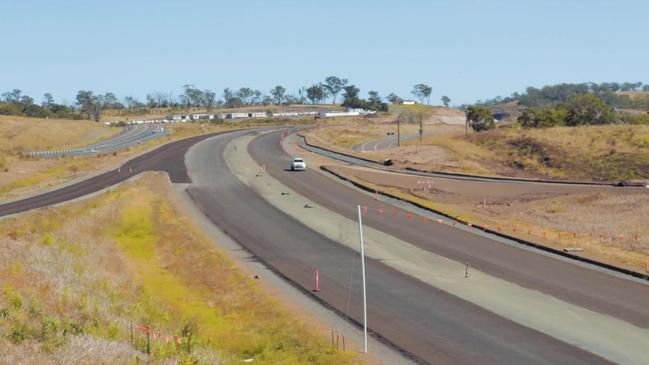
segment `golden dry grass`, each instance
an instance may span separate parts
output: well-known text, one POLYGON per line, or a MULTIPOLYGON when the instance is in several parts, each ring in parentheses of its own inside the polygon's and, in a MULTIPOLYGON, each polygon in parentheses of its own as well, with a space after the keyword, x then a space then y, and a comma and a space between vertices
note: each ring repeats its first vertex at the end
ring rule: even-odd
POLYGON ((168 180, 162 174, 148 173, 140 178, 93 198, 59 207, 31 212, 0 221, 0 248, 0 281, 2 285, 0 296, 0 363, 137 363, 213 363, 234 364, 251 357, 258 364, 340 364, 357 363, 358 359, 351 353, 343 353, 328 345, 326 339, 294 313, 288 311, 241 271, 184 217, 178 214, 168 180), (149 328, 152 355, 146 355, 147 341, 142 325, 149 328), (191 334, 191 355, 186 349, 191 334), (134 326, 134 335, 131 341, 131 322, 134 326), (173 336, 182 339, 178 345, 173 336))
MULTIPOLYGON (((390 149, 370 153, 371 158, 378 160, 390 158, 399 166, 430 170, 486 175, 515 176, 519 177, 609 181, 649 179, 649 125, 616 125, 573 127, 559 127, 543 129, 500 128, 492 131, 464 135, 462 126, 425 126, 429 132, 421 142, 417 139, 402 142, 402 150, 390 149), (426 156, 431 151, 427 146, 436 147, 437 155, 426 156)), ((384 138, 379 128, 394 130, 392 125, 377 126, 350 124, 346 126, 308 133, 314 138, 314 142, 329 147, 342 148, 345 153, 350 153, 353 145, 384 138)), ((404 135, 417 133, 417 126, 404 125, 402 129, 404 135)))
POLYGON ((0 115, 0 153, 15 155, 20 152, 35 150, 45 150, 89 144, 117 133, 118 129, 107 127, 101 124, 86 120, 45 119, 0 115))

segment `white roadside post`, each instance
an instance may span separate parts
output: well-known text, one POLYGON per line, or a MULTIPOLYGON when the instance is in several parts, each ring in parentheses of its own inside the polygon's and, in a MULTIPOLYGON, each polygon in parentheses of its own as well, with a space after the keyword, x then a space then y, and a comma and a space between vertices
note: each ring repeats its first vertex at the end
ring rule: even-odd
POLYGON ((364 337, 364 352, 367 353, 368 352, 367 333, 367 318, 366 295, 366 284, 365 267, 364 246, 362 224, 361 206, 358 204, 358 212, 359 232, 360 242, 361 256, 362 278, 363 304, 363 315, 364 337))

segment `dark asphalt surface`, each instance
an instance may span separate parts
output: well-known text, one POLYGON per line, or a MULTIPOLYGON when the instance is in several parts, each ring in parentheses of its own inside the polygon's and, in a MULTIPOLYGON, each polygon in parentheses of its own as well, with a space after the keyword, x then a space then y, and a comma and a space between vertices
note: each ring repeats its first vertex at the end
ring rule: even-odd
POLYGON ((213 134, 193 137, 186 139, 172 142, 161 146, 149 152, 139 156, 127 162, 120 168, 109 171, 80 182, 52 191, 9 203, 0 204, 0 216, 4 216, 17 213, 36 208, 57 204, 84 196, 101 190, 121 182, 143 171, 163 171, 168 173, 172 182, 177 183, 190 183, 184 164, 184 155, 191 146, 200 141, 215 135, 229 132, 220 132, 213 134))
MULTIPOLYGON (((364 224, 372 227, 424 249, 459 262, 469 261, 473 268, 521 286, 548 294, 563 300, 634 324, 649 329, 649 284, 615 276, 597 269, 576 265, 570 262, 497 241, 445 225, 433 224, 419 224, 417 229, 392 218, 391 214, 365 214, 364 224)), ((249 147, 250 154, 261 164, 265 164, 268 172, 291 189, 327 208, 353 220, 356 220, 356 208, 359 204, 388 212, 397 211, 401 217, 409 213, 384 202, 375 200, 353 188, 345 186, 314 171, 296 174, 284 171, 289 164, 290 158, 279 144, 279 133, 271 133, 253 140, 249 147)))
MULTIPOLYGON (((369 328, 386 340, 423 362, 438 364, 599 364, 607 361, 570 345, 496 315, 477 306, 429 286, 397 271, 371 258, 367 263, 368 308, 369 328)), ((190 195, 206 216, 267 265, 306 292, 312 288, 312 275, 316 268, 320 270, 321 291, 315 296, 358 323, 362 317, 359 256, 356 252, 325 237, 305 226, 271 205, 235 177, 230 171, 222 157, 225 146, 234 136, 228 135, 201 142, 188 151, 186 162, 193 182, 189 189, 190 195)), ((279 145, 278 134, 260 138, 250 149, 266 155, 265 161, 272 162, 276 157, 279 161, 288 162, 287 155, 270 156, 278 152, 266 143, 279 145)), ((276 175, 280 166, 267 165, 276 175)), ((289 165, 281 164, 282 171, 289 165)), ((313 176, 313 171, 302 175, 313 176)))

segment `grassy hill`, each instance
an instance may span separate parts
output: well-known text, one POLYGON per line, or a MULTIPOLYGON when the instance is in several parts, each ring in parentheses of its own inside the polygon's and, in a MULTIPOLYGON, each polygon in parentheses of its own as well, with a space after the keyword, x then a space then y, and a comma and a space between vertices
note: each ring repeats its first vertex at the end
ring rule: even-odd
POLYGON ((33 150, 41 150, 82 145, 91 143, 110 136, 118 132, 117 129, 107 127, 101 124, 85 120, 47 119, 0 115, 0 154, 15 156, 21 152, 33 150))
MULTIPOLYGON (((639 125, 609 125, 605 126, 561 127, 541 129, 528 129, 502 128, 491 131, 471 134, 467 137, 460 135, 445 135, 435 136, 425 139, 424 143, 443 147, 449 152, 460 166, 481 166, 479 173, 487 172, 503 175, 520 175, 532 177, 605 181, 615 181, 639 179, 649 179, 649 126, 639 125)), ((470 168, 464 172, 472 172, 470 168)))

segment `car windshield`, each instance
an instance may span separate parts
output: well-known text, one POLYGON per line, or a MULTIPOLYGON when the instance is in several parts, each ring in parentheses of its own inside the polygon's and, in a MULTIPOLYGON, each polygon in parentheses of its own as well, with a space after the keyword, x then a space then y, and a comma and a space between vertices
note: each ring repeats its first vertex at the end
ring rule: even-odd
POLYGON ((296 162, 304 162, 303 159, 299 158, 297 158, 292 161, 296 162))

